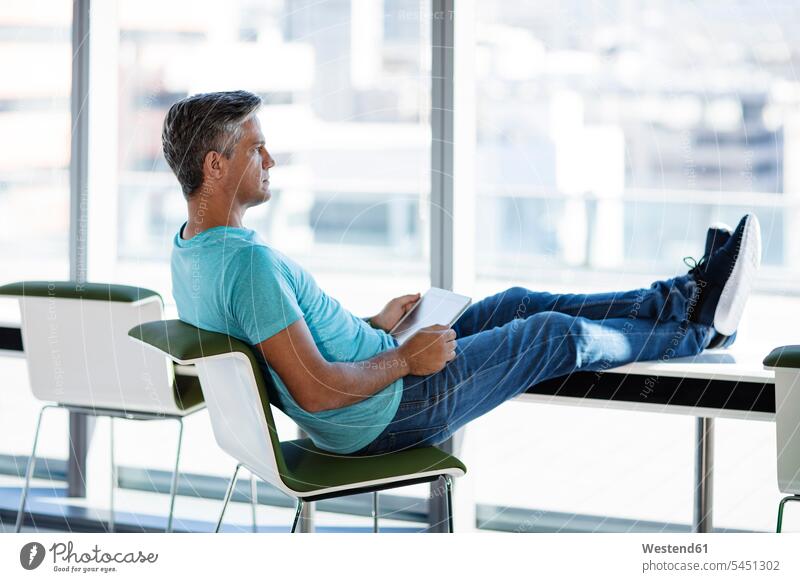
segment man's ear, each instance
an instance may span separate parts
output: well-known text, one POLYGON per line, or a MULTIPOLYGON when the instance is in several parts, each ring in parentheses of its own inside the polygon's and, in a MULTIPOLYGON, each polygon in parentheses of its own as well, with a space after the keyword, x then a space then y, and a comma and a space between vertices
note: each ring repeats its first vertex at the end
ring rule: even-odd
POLYGON ((211 150, 205 155, 203 167, 203 171, 204 177, 213 181, 218 181, 223 177, 225 168, 224 167, 225 163, 222 154, 216 151, 211 150))

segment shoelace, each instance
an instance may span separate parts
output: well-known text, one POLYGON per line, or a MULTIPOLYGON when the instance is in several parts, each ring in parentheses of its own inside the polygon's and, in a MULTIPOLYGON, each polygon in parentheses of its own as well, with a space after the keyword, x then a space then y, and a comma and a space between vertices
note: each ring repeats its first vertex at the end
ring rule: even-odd
POLYGON ((694 258, 690 256, 684 257, 683 260, 686 266, 690 268, 689 274, 693 274, 697 271, 702 271, 702 267, 704 267, 707 261, 707 256, 703 255, 699 261, 694 258))

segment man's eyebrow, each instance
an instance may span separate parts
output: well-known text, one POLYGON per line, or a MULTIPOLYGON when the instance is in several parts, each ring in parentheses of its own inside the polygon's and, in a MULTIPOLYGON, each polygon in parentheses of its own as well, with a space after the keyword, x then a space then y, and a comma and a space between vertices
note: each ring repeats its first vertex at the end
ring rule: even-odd
POLYGON ((257 140, 251 143, 253 144, 250 145, 265 145, 265 141, 263 139, 261 140, 257 140))

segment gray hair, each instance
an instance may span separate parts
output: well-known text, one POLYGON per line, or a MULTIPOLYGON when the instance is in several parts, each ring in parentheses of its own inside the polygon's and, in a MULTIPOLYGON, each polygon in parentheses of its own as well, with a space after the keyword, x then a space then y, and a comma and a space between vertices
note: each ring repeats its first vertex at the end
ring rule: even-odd
POLYGON ((167 163, 175 174, 187 199, 200 187, 203 181, 203 167, 206 154, 210 151, 216 151, 229 158, 241 136, 242 125, 260 108, 262 101, 260 97, 250 92, 240 90, 236 91, 197 94, 178 101, 171 106, 165 118, 162 131, 162 146, 167 163))

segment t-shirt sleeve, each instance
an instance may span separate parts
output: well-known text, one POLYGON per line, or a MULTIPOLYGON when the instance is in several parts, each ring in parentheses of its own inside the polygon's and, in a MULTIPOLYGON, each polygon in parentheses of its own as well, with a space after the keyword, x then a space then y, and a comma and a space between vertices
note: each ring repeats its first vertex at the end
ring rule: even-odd
POLYGON ((303 313, 298 303, 290 273, 287 266, 273 253, 268 248, 258 245, 238 250, 232 257, 229 272, 231 279, 228 284, 230 294, 229 307, 232 317, 244 334, 250 344, 255 345, 281 331, 302 317, 303 313))

